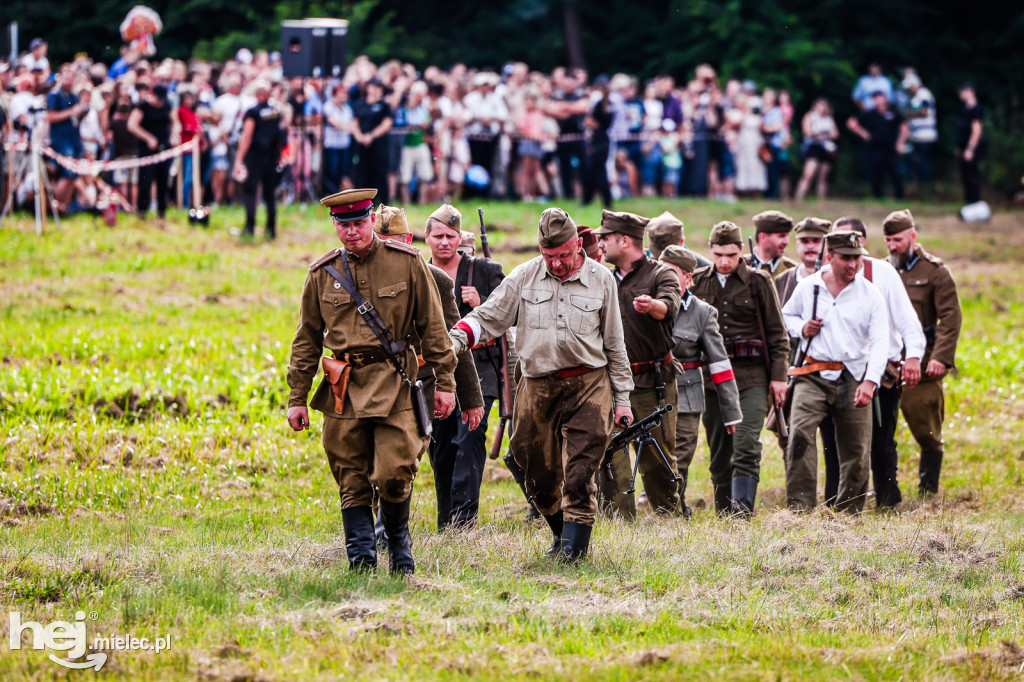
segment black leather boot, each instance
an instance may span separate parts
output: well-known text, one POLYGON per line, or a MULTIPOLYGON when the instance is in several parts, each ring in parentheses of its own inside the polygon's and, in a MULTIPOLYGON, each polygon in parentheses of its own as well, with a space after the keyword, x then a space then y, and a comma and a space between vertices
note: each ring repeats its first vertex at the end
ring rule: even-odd
POLYGON ((533 504, 533 502, 529 503, 526 519, 529 522, 531 522, 541 518, 541 514, 533 504))
POLYGON ((415 572, 415 563, 412 553, 412 541, 409 529, 409 520, 411 501, 411 495, 402 502, 390 502, 380 499, 380 512, 386 534, 389 551, 389 563, 391 572, 397 574, 411 574, 415 572))
POLYGON ((685 496, 688 480, 688 470, 682 470, 680 473, 680 479, 678 483, 678 491, 680 510, 685 520, 690 520, 692 516, 692 509, 685 503, 685 496))
POLYGON ((380 554, 388 551, 387 544, 387 535, 381 515, 378 510, 378 512, 374 528, 375 536, 375 542, 378 554, 380 554))
POLYGON ((732 487, 733 513, 737 514, 744 517, 749 517, 753 515, 757 486, 757 482, 754 478, 747 476, 737 476, 732 479, 732 487))
POLYGON ((563 528, 561 550, 557 557, 562 563, 574 564, 579 562, 587 556, 592 530, 592 526, 585 525, 570 521, 566 521, 563 528))
POLYGON ((920 462, 920 473, 919 492, 921 496, 931 495, 938 492, 940 474, 943 458, 943 451, 935 452, 922 452, 920 462))
POLYGON ((374 532, 374 522, 372 508, 367 505, 362 506, 343 508, 342 512, 347 554, 351 570, 360 571, 366 571, 375 570, 377 563, 377 556, 374 532))
POLYGON ((732 511, 731 488, 727 485, 714 485, 714 502, 716 512, 721 516, 730 514, 732 511))
POLYGON ((551 547, 546 551, 546 555, 550 557, 557 555, 560 551, 562 546, 562 540, 564 524, 563 519, 563 512, 560 510, 554 514, 544 516, 545 520, 551 529, 553 534, 553 541, 551 547))

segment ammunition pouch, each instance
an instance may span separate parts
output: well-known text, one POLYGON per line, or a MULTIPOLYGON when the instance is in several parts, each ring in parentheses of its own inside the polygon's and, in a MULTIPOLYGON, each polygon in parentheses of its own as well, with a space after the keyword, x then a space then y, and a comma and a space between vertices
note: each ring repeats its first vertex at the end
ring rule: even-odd
POLYGON ((727 355, 730 359, 741 358, 759 358, 764 357, 764 343, 759 339, 727 339, 723 341, 727 355))

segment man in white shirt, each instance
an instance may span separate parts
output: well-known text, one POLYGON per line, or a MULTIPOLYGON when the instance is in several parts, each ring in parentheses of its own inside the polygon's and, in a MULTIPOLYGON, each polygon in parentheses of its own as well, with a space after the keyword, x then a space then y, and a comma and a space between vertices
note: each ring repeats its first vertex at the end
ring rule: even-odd
POLYGON ((826 238, 827 260, 831 268, 824 268, 801 282, 782 311, 789 334, 801 340, 802 365, 790 369, 794 384, 790 437, 786 455, 787 503, 793 511, 808 511, 816 507, 817 457, 815 433, 824 416, 831 411, 836 427, 840 467, 839 491, 836 502, 837 509, 855 513, 862 511, 867 492, 872 398, 885 370, 888 345, 888 320, 884 298, 878 288, 858 275, 865 254, 859 234, 851 231, 831 232, 826 238))
MULTIPOLYGON (((874 284, 881 292, 885 301, 889 325, 888 363, 875 399, 877 405, 872 423, 871 454, 871 466, 877 507, 895 509, 902 500, 897 480, 898 454, 895 438, 902 387, 914 387, 921 378, 921 363, 926 343, 925 335, 915 310, 897 271, 886 261, 865 256, 858 276, 874 284)), ((822 436, 826 471, 825 484, 825 504, 833 504, 838 487, 839 463, 835 445, 836 437, 833 421, 826 419, 822 424, 822 436)), ((862 243, 866 243, 866 227, 860 219, 846 216, 836 220, 832 231, 852 230, 861 235, 862 243)))

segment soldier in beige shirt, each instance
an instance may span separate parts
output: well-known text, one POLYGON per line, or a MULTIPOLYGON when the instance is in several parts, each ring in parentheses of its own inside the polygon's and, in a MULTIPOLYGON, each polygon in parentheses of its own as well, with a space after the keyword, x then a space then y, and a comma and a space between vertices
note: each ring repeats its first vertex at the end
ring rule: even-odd
POLYGON ((483 304, 477 307, 450 331, 456 352, 499 336, 516 323, 516 345, 524 378, 519 385, 513 413, 513 434, 509 446, 526 475, 526 491, 553 530, 554 542, 549 553, 563 561, 576 562, 586 555, 596 512, 594 477, 615 425, 633 421, 629 398, 633 383, 626 353, 614 279, 608 270, 585 256, 572 218, 560 208, 545 209, 538 224, 541 255, 515 268, 483 304))

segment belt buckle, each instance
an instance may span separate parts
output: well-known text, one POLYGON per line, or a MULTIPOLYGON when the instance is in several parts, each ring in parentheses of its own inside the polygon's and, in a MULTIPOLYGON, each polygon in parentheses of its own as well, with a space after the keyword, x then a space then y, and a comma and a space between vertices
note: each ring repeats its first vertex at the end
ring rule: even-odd
POLYGON ((364 357, 363 353, 354 353, 349 355, 349 359, 352 365, 357 368, 360 368, 364 366, 364 357))
POLYGON ((358 306, 357 311, 359 314, 364 315, 375 309, 369 301, 365 301, 362 305, 358 306))

